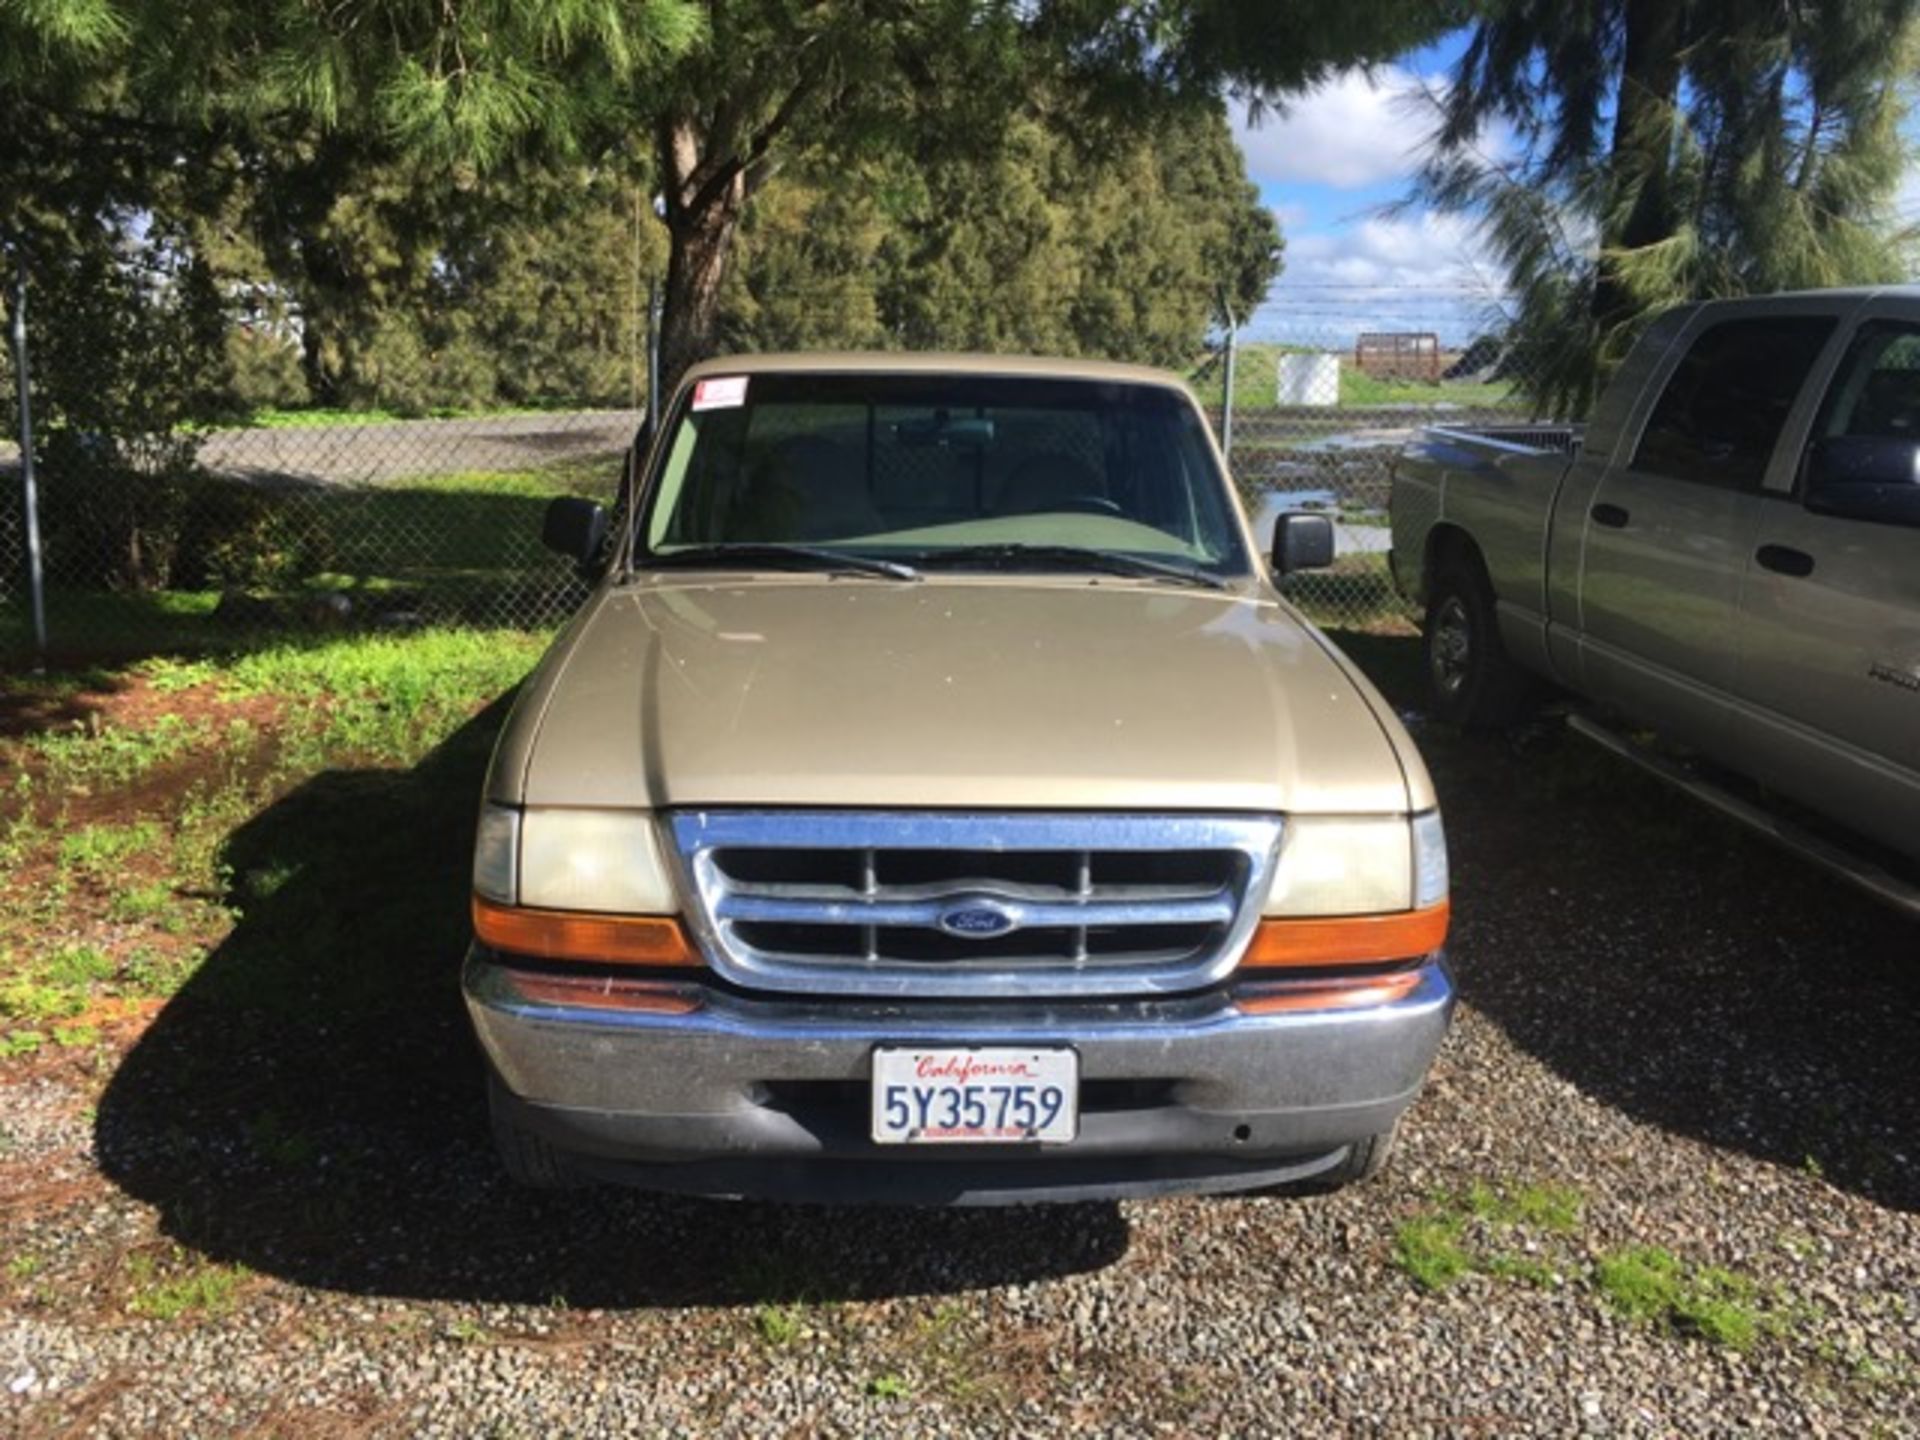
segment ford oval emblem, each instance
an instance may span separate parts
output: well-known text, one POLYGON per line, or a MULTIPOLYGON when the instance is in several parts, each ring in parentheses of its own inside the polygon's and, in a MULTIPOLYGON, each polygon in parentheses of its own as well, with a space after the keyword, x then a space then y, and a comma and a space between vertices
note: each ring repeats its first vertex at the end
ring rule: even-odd
POLYGON ((940 929, 948 934, 969 938, 989 938, 1007 933, 1016 927, 1015 917, 1004 907, 990 900, 971 899, 954 903, 941 912, 937 922, 940 929))

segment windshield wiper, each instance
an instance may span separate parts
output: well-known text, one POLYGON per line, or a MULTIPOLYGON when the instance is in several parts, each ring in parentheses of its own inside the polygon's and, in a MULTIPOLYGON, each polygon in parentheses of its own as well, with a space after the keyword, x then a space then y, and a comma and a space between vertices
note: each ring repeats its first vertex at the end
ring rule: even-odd
POLYGON ((908 564, 826 548, 799 544, 753 542, 749 543, 700 545, 645 557, 639 568, 722 566, 739 565, 866 574, 908 581, 920 579, 919 572, 908 564))
POLYGON ((1068 545, 1009 542, 945 548, 912 553, 915 561, 924 566, 977 563, 996 568, 1029 564, 1067 567, 1130 577, 1174 581, 1217 589, 1227 589, 1227 581, 1198 568, 1121 553, 1068 545))

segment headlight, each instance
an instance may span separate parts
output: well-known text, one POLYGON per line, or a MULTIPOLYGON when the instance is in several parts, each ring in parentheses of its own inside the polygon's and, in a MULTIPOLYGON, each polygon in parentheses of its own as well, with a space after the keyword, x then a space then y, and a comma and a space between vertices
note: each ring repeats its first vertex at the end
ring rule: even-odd
POLYGON ((517 905, 552 909, 659 915, 677 913, 680 907, 661 849, 653 815, 640 811, 530 808, 521 813, 517 905))
POLYGON ((509 905, 517 903, 518 850, 520 814, 517 810, 487 803, 481 809, 473 865, 473 888, 480 896, 509 905))
POLYGON ((1363 915, 1403 911, 1435 905, 1447 897, 1446 850, 1436 811, 1408 819, 1402 816, 1343 817, 1293 816, 1285 822, 1281 850, 1265 907, 1266 915, 1287 917, 1363 915))

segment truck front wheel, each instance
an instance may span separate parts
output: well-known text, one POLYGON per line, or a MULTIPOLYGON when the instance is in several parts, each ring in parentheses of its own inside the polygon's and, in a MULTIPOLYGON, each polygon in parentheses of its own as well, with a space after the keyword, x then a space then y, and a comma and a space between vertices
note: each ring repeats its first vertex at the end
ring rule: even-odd
POLYGON ((1524 716, 1532 688, 1530 678, 1508 656, 1500 639, 1491 588, 1477 566, 1458 561, 1436 574, 1430 590, 1423 631, 1425 668, 1436 717, 1467 729, 1498 729, 1511 725, 1524 716))

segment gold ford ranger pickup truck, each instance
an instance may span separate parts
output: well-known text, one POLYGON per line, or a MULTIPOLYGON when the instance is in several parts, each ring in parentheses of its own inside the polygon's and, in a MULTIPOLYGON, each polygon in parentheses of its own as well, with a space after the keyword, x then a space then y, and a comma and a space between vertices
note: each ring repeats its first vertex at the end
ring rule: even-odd
POLYGON ((586 500, 553 501, 547 541, 601 571, 592 595, 524 687, 495 753, 479 823, 465 998, 490 1066, 494 1133, 511 1176, 544 1187, 603 1180, 699 1194, 827 1201, 980 1204, 1342 1183, 1377 1171, 1450 1018, 1447 855, 1432 785, 1413 744, 1374 688, 1275 591, 1275 576, 1333 558, 1325 516, 1283 515, 1262 562, 1197 403, 1174 376, 1120 365, 984 358, 814 355, 723 360, 694 368, 677 390, 616 521, 586 500))

